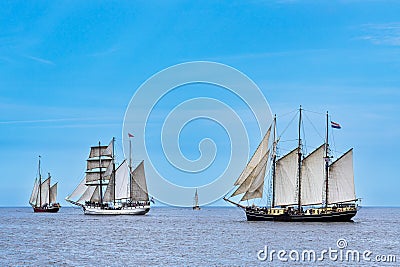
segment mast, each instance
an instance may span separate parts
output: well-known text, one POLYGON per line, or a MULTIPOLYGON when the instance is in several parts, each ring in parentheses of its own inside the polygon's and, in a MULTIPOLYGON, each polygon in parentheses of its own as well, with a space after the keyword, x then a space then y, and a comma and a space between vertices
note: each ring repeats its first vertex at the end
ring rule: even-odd
POLYGON ((198 205, 198 194, 197 189, 196 187, 195 196, 195 207, 199 206, 198 205))
POLYGON ((129 197, 131 201, 132 199, 132 191, 131 193, 132 187, 132 183, 131 185, 132 181, 132 150, 131 139, 131 135, 128 134, 129 140, 129 197))
POLYGON ((51 187, 51 183, 50 179, 51 177, 49 172, 48 175, 49 182, 48 191, 48 204, 50 204, 50 200, 51 190, 50 191, 51 187))
POLYGON ((41 176, 40 167, 41 161, 41 157, 39 154, 39 167, 38 165, 39 173, 39 202, 40 206, 39 204, 40 208, 42 206, 41 197, 41 176))
POLYGON ((325 201, 325 207, 329 206, 328 205, 328 192, 329 188, 328 183, 329 162, 329 147, 328 134, 329 124, 328 126, 329 116, 328 112, 327 110, 326 117, 326 132, 325 151, 325 194, 326 192, 325 201))
POLYGON ((100 207, 103 208, 102 203, 103 205, 103 198, 102 185, 103 187, 102 180, 102 175, 101 154, 101 145, 99 140, 99 165, 100 169, 99 173, 100 177, 100 186, 99 190, 101 191, 99 191, 100 197, 100 207))
MULTIPOLYGON (((112 141, 113 143, 112 160, 113 168, 113 172, 112 177, 114 177, 113 188, 113 202, 115 206, 115 187, 116 183, 115 176, 115 154, 114 152, 115 138, 114 136, 112 141)), ((110 178, 111 180, 111 177, 110 178)))
POLYGON ((275 113, 273 124, 274 122, 273 139, 273 153, 272 158, 273 162, 272 169, 272 203, 271 205, 273 209, 275 206, 275 187, 276 169, 276 148, 277 144, 276 137, 276 115, 275 113))
POLYGON ((299 119, 298 138, 298 210, 300 213, 301 209, 301 159, 302 155, 301 148, 301 130, 302 112, 302 108, 300 104, 299 115, 299 119))

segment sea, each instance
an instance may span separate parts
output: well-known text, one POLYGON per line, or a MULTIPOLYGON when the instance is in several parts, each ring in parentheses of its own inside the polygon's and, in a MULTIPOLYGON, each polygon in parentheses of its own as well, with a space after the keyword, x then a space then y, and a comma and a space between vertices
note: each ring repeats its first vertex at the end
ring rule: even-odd
POLYGON ((352 222, 342 223, 278 222, 247 222, 243 211, 239 208, 225 207, 205 207, 198 211, 187 208, 153 207, 146 216, 96 216, 84 215, 80 208, 63 207, 58 214, 33 213, 32 208, 0 208, 0 266, 289 266, 400 266, 400 208, 380 208, 362 207, 352 222))

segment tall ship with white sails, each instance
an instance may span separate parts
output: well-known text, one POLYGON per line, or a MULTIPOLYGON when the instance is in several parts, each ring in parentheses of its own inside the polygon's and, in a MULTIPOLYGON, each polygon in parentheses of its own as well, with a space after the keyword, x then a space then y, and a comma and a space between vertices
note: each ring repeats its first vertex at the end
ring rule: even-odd
MULTIPOLYGON (((115 139, 114 137, 108 146, 102 146, 99 141, 99 145, 91 147, 89 157, 87 160, 87 170, 84 178, 76 188, 65 200, 84 209, 84 214, 91 215, 143 215, 149 212, 150 206, 144 167, 144 160, 133 169, 131 155, 128 163, 126 159, 117 167, 116 164, 114 149, 115 139)), ((131 154, 131 141, 130 143, 130 156, 131 154)))
MULTIPOLYGON (((302 118, 302 107, 299 111, 299 121, 297 147, 281 157, 277 157, 277 149, 280 143, 280 138, 276 133, 276 115, 272 124, 245 168, 234 184, 233 193, 223 199, 224 200, 244 209, 248 221, 351 221, 357 212, 358 208, 355 192, 353 164, 353 149, 349 150, 332 162, 328 140, 329 118, 328 112, 326 116, 326 131, 325 142, 305 157, 303 142, 301 134, 302 118), (249 205, 249 200, 263 199, 266 195, 265 191, 270 192, 268 206, 249 205), (269 139, 273 130, 273 138, 271 146, 269 139), (265 183, 268 172, 271 178, 265 183), (268 190, 264 189, 266 183, 268 190), (240 197, 238 201, 233 199, 240 197)), ((338 129, 338 124, 331 121, 331 126, 338 129)))
POLYGON ((41 158, 39 155, 38 172, 38 177, 36 178, 29 202, 33 209, 35 213, 38 212, 45 212, 54 213, 58 212, 61 206, 56 200, 57 196, 57 183, 51 185, 51 177, 49 172, 48 174, 48 178, 42 181, 41 168, 41 158))

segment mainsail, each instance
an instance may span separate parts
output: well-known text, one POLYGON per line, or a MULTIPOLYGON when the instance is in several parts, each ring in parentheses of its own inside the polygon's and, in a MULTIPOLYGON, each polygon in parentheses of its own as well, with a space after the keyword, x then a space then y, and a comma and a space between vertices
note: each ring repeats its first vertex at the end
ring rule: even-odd
POLYGON ((115 200, 128 199, 129 197, 129 170, 125 159, 122 164, 116 169, 115 174, 116 175, 111 175, 110 181, 107 187, 106 191, 104 195, 104 201, 107 202, 111 202, 115 200), (114 191, 115 193, 115 199, 114 196, 114 191))
POLYGON ((296 189, 298 166, 297 162, 298 154, 298 149, 296 148, 278 160, 277 159, 275 170, 276 174, 275 181, 275 205, 280 206, 292 205, 297 202, 296 195, 296 189))
POLYGON ((51 185, 50 192, 50 203, 54 203, 56 202, 57 192, 57 184, 59 183, 55 183, 52 187, 51 185))
POLYGON ((40 187, 41 193, 41 198, 40 196, 41 201, 41 205, 50 203, 49 202, 49 195, 50 181, 50 177, 49 177, 42 183, 40 187))
POLYGON ((323 190, 324 183, 325 179, 324 175, 325 157, 325 144, 323 144, 302 160, 302 164, 301 195, 301 205, 307 205, 322 204, 323 190))
POLYGON ((353 201, 356 199, 354 182, 353 159, 353 150, 351 149, 343 155, 334 162, 329 166, 329 171, 328 194, 328 203, 338 203, 342 202, 353 201))
POLYGON ((132 178, 131 185, 130 196, 133 201, 149 201, 148 193, 147 190, 147 186, 144 169, 144 161, 142 161, 135 169, 132 173, 132 178))

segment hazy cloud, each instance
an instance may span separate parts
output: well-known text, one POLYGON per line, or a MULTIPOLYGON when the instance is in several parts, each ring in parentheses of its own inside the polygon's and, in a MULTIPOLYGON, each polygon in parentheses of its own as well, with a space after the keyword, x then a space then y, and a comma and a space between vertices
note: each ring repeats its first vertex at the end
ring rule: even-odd
POLYGON ((27 58, 43 64, 51 65, 55 65, 55 63, 49 60, 44 59, 42 58, 26 55, 23 56, 27 58))
POLYGON ((360 27, 364 33, 362 36, 358 37, 358 39, 366 40, 376 45, 383 45, 400 46, 400 22, 392 22, 394 23, 376 24, 365 24, 360 27))

